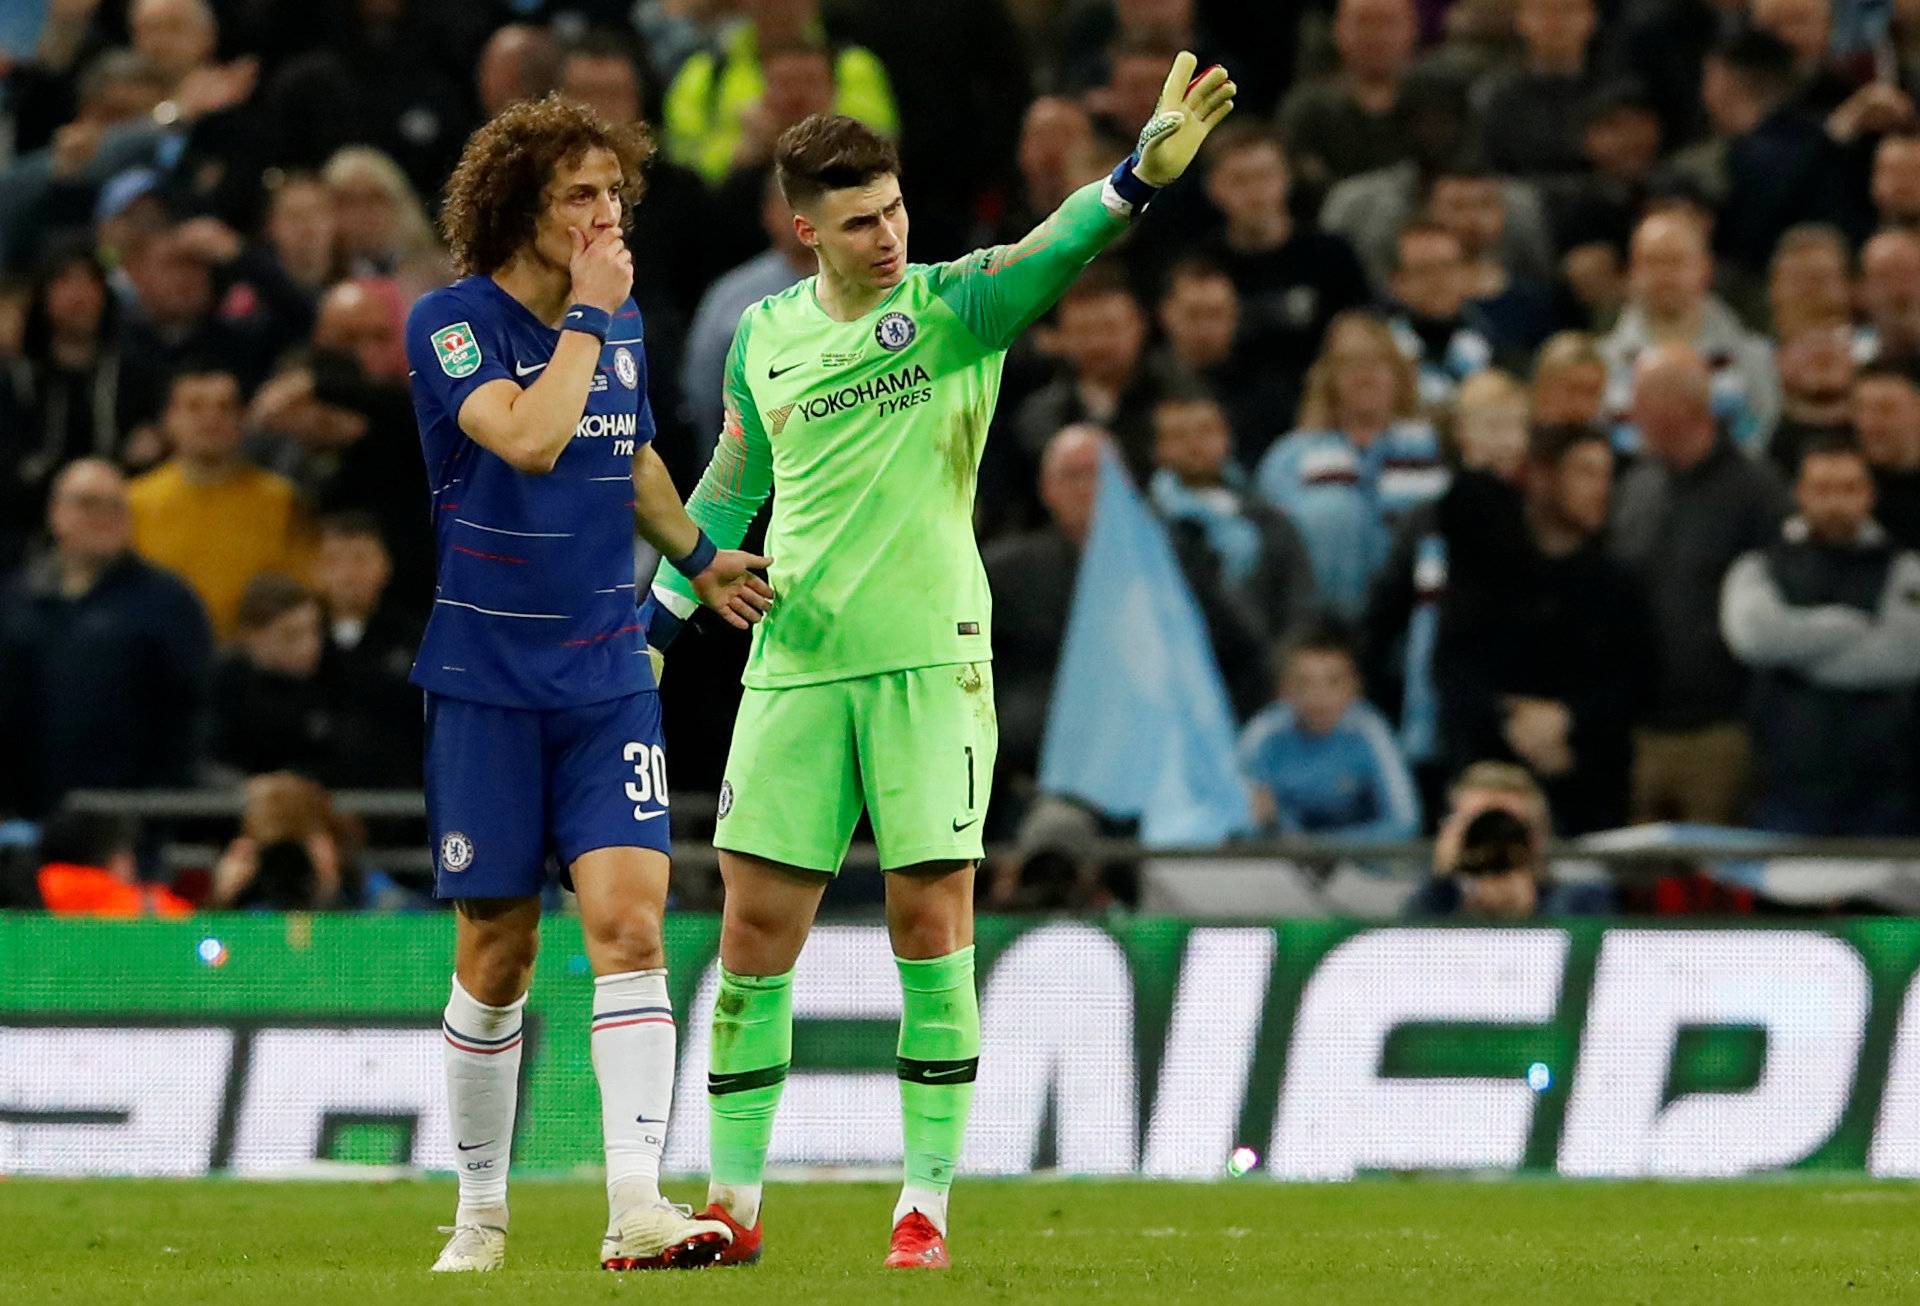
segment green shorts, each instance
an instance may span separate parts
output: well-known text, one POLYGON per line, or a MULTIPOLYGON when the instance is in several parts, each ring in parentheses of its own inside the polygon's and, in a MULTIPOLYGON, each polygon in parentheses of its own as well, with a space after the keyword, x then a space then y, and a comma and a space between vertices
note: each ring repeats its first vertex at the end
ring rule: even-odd
POLYGON ((792 688, 744 690, 719 801, 715 847, 827 873, 839 871, 863 806, 869 813, 883 869, 895 869, 933 860, 978 860, 983 854, 982 833, 998 742, 990 663, 966 663, 926 667, 792 688))

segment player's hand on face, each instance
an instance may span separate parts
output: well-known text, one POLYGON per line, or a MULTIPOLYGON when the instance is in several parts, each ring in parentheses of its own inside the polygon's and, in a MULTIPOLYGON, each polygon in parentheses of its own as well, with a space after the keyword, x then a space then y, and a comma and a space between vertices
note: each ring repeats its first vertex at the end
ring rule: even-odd
POLYGON ((712 561, 691 583, 702 603, 717 612, 731 624, 744 630, 761 620, 774 601, 774 592, 766 581, 752 572, 754 568, 765 568, 771 565, 772 558, 737 550, 721 550, 712 561))
POLYGON ((573 251, 570 266, 573 302, 587 304, 612 314, 618 311, 630 294, 633 281, 633 260, 618 227, 610 227, 590 237, 578 228, 569 228, 573 251))

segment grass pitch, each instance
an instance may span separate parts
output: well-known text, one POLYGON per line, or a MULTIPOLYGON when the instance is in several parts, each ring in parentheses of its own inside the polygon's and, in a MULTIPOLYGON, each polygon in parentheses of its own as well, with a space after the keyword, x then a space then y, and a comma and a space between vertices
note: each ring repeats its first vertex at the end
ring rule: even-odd
MULTIPOLYGON (((880 1270, 894 1189, 876 1184, 775 1185, 769 1190, 767 1258, 759 1267, 610 1276, 593 1268, 605 1202, 598 1183, 518 1183, 507 1271, 482 1277, 426 1274, 454 1200, 450 1182, 328 1183, 0 1180, 0 1303, 272 1303, 276 1305, 504 1302, 519 1306, 608 1302, 733 1303, 1005 1302, 1304 1303, 1574 1303, 1855 1303, 1920 1301, 1920 1186, 1810 1180, 1688 1185, 1382 1180, 1339 1186, 963 1181, 954 1204, 956 1269, 945 1274, 880 1270)), ((668 1185, 683 1200, 698 1186, 668 1185)))

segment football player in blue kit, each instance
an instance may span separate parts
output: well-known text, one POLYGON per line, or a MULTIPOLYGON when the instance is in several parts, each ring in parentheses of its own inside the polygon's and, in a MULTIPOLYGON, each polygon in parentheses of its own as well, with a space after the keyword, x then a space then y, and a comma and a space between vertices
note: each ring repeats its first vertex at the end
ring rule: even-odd
POLYGON ((652 443, 644 344, 623 231, 651 145, 644 125, 609 126, 586 107, 553 96, 510 106, 472 136, 449 184, 441 224, 463 279, 422 297, 408 319, 406 341, 438 543, 437 596, 411 679, 427 693, 426 791, 438 896, 454 900, 457 961, 444 1027, 452 1158, 461 1191, 452 1234, 434 1270, 493 1270, 505 1263, 506 1183, 519 1077, 523 1008, 538 942, 539 899, 551 864, 576 893, 594 986, 590 1045, 602 1103, 610 1216, 600 1255, 606 1269, 663 1268, 717 1255, 731 1232, 661 1198, 657 1177, 674 1082, 675 1029, 664 970, 662 923, 669 873, 668 797, 656 687, 636 609, 634 528, 690 580, 702 601, 739 627, 759 620, 773 593, 751 570, 769 559, 716 547, 688 518, 652 443))

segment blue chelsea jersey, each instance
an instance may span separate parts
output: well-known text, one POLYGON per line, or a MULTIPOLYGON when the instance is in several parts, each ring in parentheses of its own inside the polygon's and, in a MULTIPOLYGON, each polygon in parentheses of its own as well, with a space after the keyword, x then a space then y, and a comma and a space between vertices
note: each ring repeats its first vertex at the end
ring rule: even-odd
POLYGON ((487 276, 472 276, 421 297, 409 316, 406 333, 413 402, 425 456, 437 544, 438 576, 434 605, 412 675, 413 683, 435 694, 507 707, 551 709, 604 701, 655 687, 636 611, 632 454, 654 438, 640 316, 631 298, 616 314, 573 437, 549 475, 524 474, 465 435, 456 422, 460 407, 476 388, 498 378, 532 386, 551 358, 560 336, 487 276))

